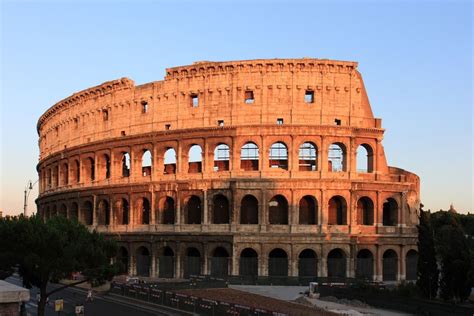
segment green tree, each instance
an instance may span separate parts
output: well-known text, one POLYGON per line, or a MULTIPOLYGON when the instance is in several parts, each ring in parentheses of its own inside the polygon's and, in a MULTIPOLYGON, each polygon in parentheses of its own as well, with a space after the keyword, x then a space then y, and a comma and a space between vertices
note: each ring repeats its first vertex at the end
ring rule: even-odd
POLYGON ((18 265, 19 273, 23 280, 23 284, 27 287, 35 286, 39 288, 41 297, 38 307, 38 315, 43 316, 47 297, 67 287, 86 282, 101 283, 111 279, 119 270, 119 266, 111 263, 111 259, 116 256, 117 248, 115 241, 107 239, 97 232, 91 232, 84 226, 76 221, 71 221, 61 216, 54 217, 44 222, 41 216, 21 217, 5 218, 0 220, 0 259, 9 258, 7 261, 0 260, 0 270, 7 271, 11 268, 12 264, 18 265), (71 275, 71 273, 81 271, 86 279, 48 291, 47 286, 49 282, 56 282, 71 275))
POLYGON ((418 264, 418 274, 417 285, 422 295, 430 299, 436 296, 438 289, 438 281, 439 273, 436 260, 436 256, 434 238, 434 231, 431 222, 431 213, 422 209, 423 205, 421 205, 420 210, 419 225, 417 226, 418 230, 418 241, 417 243, 419 255, 418 264))

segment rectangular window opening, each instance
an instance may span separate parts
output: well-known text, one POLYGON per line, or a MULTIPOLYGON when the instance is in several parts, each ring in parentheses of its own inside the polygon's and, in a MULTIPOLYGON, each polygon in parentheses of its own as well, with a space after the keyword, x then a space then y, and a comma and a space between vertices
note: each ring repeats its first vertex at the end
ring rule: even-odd
POLYGON ((310 90, 306 90, 305 94, 305 98, 304 98, 306 103, 314 103, 314 91, 310 90))
POLYGON ((126 135, 125 131, 121 131, 121 136, 126 136, 126 135))
POLYGON ((147 113, 148 111, 148 102, 144 101, 141 102, 142 109, 142 113, 147 113))
POLYGON ((170 130, 171 126, 171 124, 165 124, 165 130, 170 130))
POLYGON ((339 119, 335 119, 335 125, 336 125, 340 126, 341 124, 341 120, 339 119))
POLYGON ((104 121, 108 121, 109 116, 108 115, 108 110, 103 110, 103 119, 104 121))
POLYGON ((198 107, 199 103, 199 98, 197 94, 191 94, 191 104, 193 108, 198 107))
POLYGON ((254 94, 252 90, 249 90, 245 91, 245 102, 246 104, 250 104, 254 103, 254 94))
POLYGON ((277 121, 277 125, 283 125, 283 118, 278 118, 277 121))
POLYGON ((224 120, 218 120, 218 125, 219 127, 223 127, 224 125, 224 120))

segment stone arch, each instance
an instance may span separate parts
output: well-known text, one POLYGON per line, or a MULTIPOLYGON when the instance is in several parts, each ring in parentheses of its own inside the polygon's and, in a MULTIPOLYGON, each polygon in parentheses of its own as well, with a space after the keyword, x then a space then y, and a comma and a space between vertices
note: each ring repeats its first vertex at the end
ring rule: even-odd
POLYGON ((212 223, 215 224, 228 224, 230 221, 230 213, 229 203, 228 198, 221 194, 216 194, 213 199, 212 216, 212 223))
POLYGON ((142 176, 149 176, 151 175, 152 165, 152 155, 150 151, 151 150, 145 149, 142 154, 141 164, 142 172, 142 176))
POLYGON ((191 145, 188 153, 188 173, 201 173, 202 171, 202 154, 203 152, 201 146, 196 144, 192 144, 194 145, 191 145))
POLYGON ((268 256, 268 275, 271 276, 288 276, 288 257, 287 252, 280 248, 276 248, 271 251, 270 252, 268 256))
POLYGON ((150 224, 150 219, 151 209, 149 200, 145 197, 142 197, 137 200, 136 206, 137 214, 136 212, 137 218, 137 223, 139 224, 146 225, 150 224))
POLYGON ((173 224, 175 223, 175 219, 176 207, 175 202, 173 198, 169 196, 165 196, 167 197, 162 197, 159 202, 158 214, 157 219, 159 224, 173 224))
POLYGON ((328 225, 347 225, 347 204, 345 199, 341 196, 334 196, 329 200, 328 207, 328 225))
POLYGON ((130 176, 131 164, 130 154, 127 152, 122 152, 122 156, 121 160, 122 166, 122 177, 128 177, 130 176))
POLYGON ((258 253, 252 248, 246 248, 241 251, 240 255, 239 264, 239 275, 242 276, 251 276, 255 277, 258 276, 258 253))
POLYGON ((305 195, 300 199, 299 204, 299 224, 302 225, 313 225, 317 224, 317 211, 318 207, 317 206, 317 201, 315 197, 309 195, 305 195))
POLYGON ((391 249, 387 249, 383 254, 383 259, 382 257, 383 265, 382 263, 383 279, 385 281, 395 281, 397 280, 398 270, 398 256, 395 250, 391 249))
POLYGON ((316 277, 317 273, 318 261, 316 252, 312 249, 305 249, 300 252, 300 253, 298 257, 298 276, 302 277, 306 277, 311 276, 316 277))
POLYGON ((119 225, 128 225, 130 221, 130 208, 128 200, 126 198, 122 197, 115 202, 115 222, 119 225))
POLYGON ((118 258, 117 256, 118 261, 122 264, 121 271, 121 272, 126 273, 129 271, 129 254, 127 248, 123 246, 122 245, 119 249, 118 254, 118 258))
POLYGON ((305 142, 299 146, 299 171, 315 171, 318 169, 317 166, 317 146, 312 142, 305 142))
POLYGON ((374 156, 372 147, 368 144, 364 143, 364 144, 359 145, 356 152, 356 164, 357 172, 368 173, 374 172, 373 171, 374 164, 373 162, 373 158, 374 156))
POLYGON ((374 271, 374 257, 371 251, 367 249, 362 249, 358 251, 356 261, 356 270, 355 272, 356 278, 362 279, 371 280, 373 279, 374 271))
POLYGON ((269 152, 269 167, 272 168, 277 168, 281 169, 288 170, 288 149, 285 143, 281 142, 276 142, 271 145, 269 152))
POLYGON ((58 215, 67 218, 67 214, 68 210, 66 204, 62 203, 59 208, 59 210, 58 215))
POLYGON ((144 246, 141 246, 137 248, 136 253, 136 257, 137 265, 136 263, 137 275, 139 276, 148 277, 150 276, 151 258, 150 252, 148 248, 144 246))
POLYGON ((64 186, 69 184, 69 167, 67 162, 65 162, 61 164, 60 174, 60 178, 61 180, 60 185, 64 186))
POLYGON ((227 277, 229 273, 229 254, 227 250, 225 248, 221 247, 216 247, 212 253, 211 262, 211 269, 210 273, 212 276, 221 277, 227 277))
POLYGON ((328 151, 328 171, 333 172, 347 172, 347 151, 346 147, 343 143, 339 142, 335 142, 330 145, 328 151))
POLYGON ((176 172, 176 165, 177 161, 176 156, 176 152, 174 148, 170 147, 171 148, 167 148, 164 154, 164 174, 175 174, 176 172))
POLYGON ((104 153, 102 156, 102 164, 104 172, 104 175, 105 179, 109 179, 111 175, 111 162, 110 157, 108 154, 104 153))
POLYGON ((256 197, 252 195, 248 194, 243 197, 241 201, 240 210, 240 224, 258 224, 259 220, 259 210, 258 201, 256 197))
POLYGON ((173 278, 175 274, 174 271, 175 254, 172 248, 168 246, 166 246, 161 249, 159 259, 159 277, 162 278, 173 278))
POLYGON ((270 199, 269 204, 269 224, 278 225, 288 225, 288 203, 286 199, 283 195, 276 195, 270 199))
POLYGON ((185 223, 188 224, 201 224, 202 222, 202 206, 201 199, 195 195, 193 195, 188 198, 186 203, 185 206, 185 223))
POLYGON ((72 201, 69 214, 69 219, 77 221, 79 220, 79 208, 77 203, 72 201))
POLYGON ((383 226, 396 226, 398 222, 398 204, 395 199, 391 198, 388 198, 383 204, 383 226))
POLYGON ((229 169, 230 153, 230 149, 228 145, 224 143, 220 143, 215 147, 214 154, 214 171, 228 171, 229 169))
POLYGON ((374 204, 372 200, 368 197, 365 196, 360 198, 357 203, 357 223, 360 225, 373 225, 374 223, 374 204))
POLYGON ((417 251, 413 249, 410 249, 406 254, 406 258, 405 263, 406 267, 405 272, 406 270, 406 280, 409 281, 416 281, 418 277, 417 273, 418 269, 418 263, 419 255, 417 251))
POLYGON ((95 180, 95 162, 94 158, 90 157, 88 157, 83 160, 85 174, 84 174, 86 183, 87 182, 91 182, 95 180))
POLYGON ((328 254, 327 259, 327 273, 329 278, 346 278, 346 268, 347 264, 346 255, 343 250, 339 248, 336 248, 331 250, 328 254))
POLYGON ((196 248, 192 247, 188 247, 186 250, 184 260, 184 278, 189 278, 190 275, 200 275, 201 273, 201 268, 202 264, 201 255, 200 251, 196 248))
POLYGON ((80 181, 80 173, 81 175, 80 167, 80 163, 78 159, 75 159, 72 165, 73 165, 72 176, 73 174, 73 179, 75 183, 79 183, 80 181))
POLYGON ((98 225, 110 225, 110 209, 109 202, 105 199, 101 199, 98 205, 98 214, 97 219, 98 221, 98 225))
POLYGON ((241 169, 245 170, 246 171, 258 171, 259 169, 259 147, 253 142, 246 142, 241 148, 240 161, 241 165, 241 169))
POLYGON ((93 204, 89 201, 85 201, 82 205, 80 217, 80 222, 84 224, 85 225, 92 225, 93 223, 93 204))

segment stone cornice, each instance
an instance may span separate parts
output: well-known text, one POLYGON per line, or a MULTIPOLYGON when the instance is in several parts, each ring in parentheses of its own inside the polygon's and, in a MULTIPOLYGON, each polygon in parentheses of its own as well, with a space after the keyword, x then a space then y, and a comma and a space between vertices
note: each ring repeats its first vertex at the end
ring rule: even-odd
POLYGON ((358 66, 358 62, 344 61, 340 61, 324 59, 304 58, 299 59, 264 59, 220 62, 216 62, 206 61, 196 62, 191 65, 167 68, 165 80, 169 80, 183 78, 222 73, 220 74, 242 72, 272 72, 295 71, 312 71, 342 73, 352 73, 358 66))
POLYGON ((81 102, 119 90, 130 88, 133 88, 135 85, 134 81, 125 77, 120 79, 109 81, 93 87, 80 91, 58 102, 47 110, 39 119, 37 125, 37 129, 38 135, 42 124, 44 121, 57 112, 63 109, 81 102))

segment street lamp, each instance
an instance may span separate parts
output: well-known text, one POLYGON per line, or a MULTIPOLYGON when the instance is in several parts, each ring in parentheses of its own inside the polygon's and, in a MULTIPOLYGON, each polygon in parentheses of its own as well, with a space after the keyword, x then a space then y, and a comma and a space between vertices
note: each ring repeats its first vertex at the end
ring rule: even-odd
POLYGON ((37 179, 33 184, 31 180, 29 180, 25 188, 24 193, 24 216, 27 217, 27 206, 28 198, 30 193, 33 188, 33 187, 38 181, 37 179))

